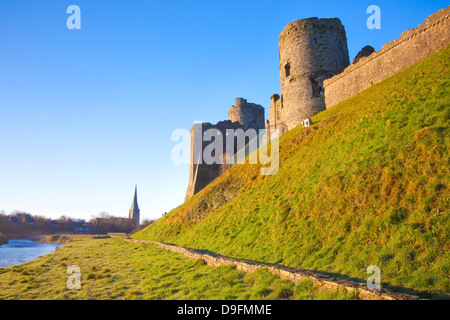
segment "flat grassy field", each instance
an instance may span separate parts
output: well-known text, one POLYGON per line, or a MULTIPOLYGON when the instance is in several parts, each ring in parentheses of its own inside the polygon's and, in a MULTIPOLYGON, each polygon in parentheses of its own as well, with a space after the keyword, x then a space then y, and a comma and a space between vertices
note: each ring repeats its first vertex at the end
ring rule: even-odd
POLYGON ((192 261, 180 254, 166 251, 155 245, 129 243, 120 238, 111 239, 80 239, 64 246, 54 253, 21 265, 0 269, 0 299, 27 300, 31 299, 48 300, 88 299, 103 300, 119 299, 124 300, 144 299, 197 300, 229 300, 302 299, 357 299, 356 296, 346 293, 326 291, 315 288, 309 280, 297 284, 277 278, 264 269, 252 274, 246 274, 228 266, 217 268, 207 266, 203 260, 192 261), (81 289, 68 289, 66 283, 71 274, 67 274, 68 266, 77 265, 81 271, 81 289))
POLYGON ((450 120, 450 46, 436 54, 313 117, 314 125, 307 128, 297 127, 280 138, 280 167, 277 174, 270 176, 260 176, 260 165, 236 165, 185 203, 132 237, 138 239, 162 241, 190 247, 206 249, 227 256, 330 273, 337 277, 367 279, 367 266, 376 265, 380 267, 383 286, 394 288, 407 293, 420 293, 429 298, 450 298, 450 194, 449 190, 450 178, 449 126, 450 120))

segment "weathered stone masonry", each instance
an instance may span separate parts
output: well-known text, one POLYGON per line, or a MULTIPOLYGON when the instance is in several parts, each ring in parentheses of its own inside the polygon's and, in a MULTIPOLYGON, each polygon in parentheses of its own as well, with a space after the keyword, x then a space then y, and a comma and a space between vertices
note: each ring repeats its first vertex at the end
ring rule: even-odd
POLYGON ((351 65, 341 73, 329 79, 324 81, 325 97, 326 107, 329 108, 346 99, 389 77, 402 70, 409 67, 430 55, 444 48, 450 44, 449 32, 450 28, 449 18, 450 12, 450 6, 430 16, 421 24, 417 28, 405 31, 397 40, 385 44, 381 50, 361 59, 356 63, 351 65))
POLYGON ((338 18, 322 19, 315 17, 295 21, 287 25, 280 34, 279 41, 281 100, 276 95, 272 97, 269 123, 272 127, 279 122, 284 123, 289 131, 299 125, 304 120, 326 109, 323 91, 323 81, 343 71, 349 64, 349 58, 346 34, 344 27, 338 18))
POLYGON ((226 134, 226 129, 231 129, 235 130, 239 129, 246 130, 251 128, 257 130, 264 129, 265 125, 264 107, 256 104, 247 102, 247 100, 242 98, 236 98, 235 105, 231 106, 228 113, 228 120, 222 121, 214 125, 210 123, 203 123, 194 125, 190 131, 191 137, 190 163, 189 174, 189 183, 185 198, 185 201, 197 193, 218 177, 231 167, 228 158, 234 155, 237 150, 235 149, 231 151, 232 155, 224 152, 223 156, 222 163, 207 164, 201 159, 204 149, 212 142, 207 141, 203 141, 204 132, 210 129, 216 129, 223 139, 223 150, 226 150, 226 134))
POLYGON ((124 239, 127 241, 138 244, 143 243, 157 245, 166 250, 183 254, 188 258, 192 260, 203 259, 209 266, 218 267, 228 265, 235 265, 237 270, 247 273, 252 273, 256 271, 260 268, 265 268, 270 272, 279 278, 297 283, 304 280, 311 280, 315 285, 325 289, 334 290, 345 290, 349 292, 357 292, 360 299, 369 300, 417 300, 421 299, 417 296, 390 291, 385 289, 375 290, 368 289, 365 283, 360 283, 352 281, 334 278, 330 276, 315 273, 299 269, 279 265, 269 264, 234 258, 227 257, 210 252, 206 253, 195 249, 154 241, 150 241, 131 239, 124 239))

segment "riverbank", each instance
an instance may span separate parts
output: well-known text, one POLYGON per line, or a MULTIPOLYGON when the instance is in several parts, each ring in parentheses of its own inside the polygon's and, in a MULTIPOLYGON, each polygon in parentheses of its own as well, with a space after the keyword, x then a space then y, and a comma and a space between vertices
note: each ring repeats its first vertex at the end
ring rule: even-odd
POLYGON ((58 234, 54 235, 43 235, 36 237, 31 237, 30 240, 33 241, 41 243, 64 244, 62 245, 64 245, 73 241, 73 237, 69 235, 63 235, 58 234))
POLYGON ((94 239, 111 238, 107 235, 97 234, 10 234, 6 235, 2 235, 7 239, 11 240, 16 239, 22 239, 36 242, 40 243, 59 244, 66 244, 70 243, 75 240, 82 239, 94 239))
POLYGON ((7 244, 8 244, 8 238, 4 235, 1 233, 0 234, 0 245, 7 244))
MULTIPOLYGON (((40 243, 59 244, 65 244, 69 243, 73 241, 73 239, 72 235, 54 234, 55 235, 41 234, 5 234, 7 235, 2 235, 8 240, 27 240, 40 243)), ((0 244, 5 244, 3 243, 2 243, 0 238, 0 244)))

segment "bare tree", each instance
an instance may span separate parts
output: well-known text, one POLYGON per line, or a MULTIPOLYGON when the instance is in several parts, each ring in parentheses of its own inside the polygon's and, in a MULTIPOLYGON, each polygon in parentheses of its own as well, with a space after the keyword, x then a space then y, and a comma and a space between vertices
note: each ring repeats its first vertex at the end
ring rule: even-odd
POLYGON ((97 217, 102 218, 111 218, 112 216, 107 212, 102 211, 101 213, 100 211, 97 215, 97 217))

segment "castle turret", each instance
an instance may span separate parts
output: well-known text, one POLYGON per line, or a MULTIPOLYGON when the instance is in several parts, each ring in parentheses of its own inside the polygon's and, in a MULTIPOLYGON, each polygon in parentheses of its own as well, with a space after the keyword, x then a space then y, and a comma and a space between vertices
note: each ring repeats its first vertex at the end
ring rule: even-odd
POLYGON ((248 102, 243 98, 236 98, 235 105, 230 107, 228 114, 229 120, 221 121, 216 124, 204 123, 194 125, 190 131, 191 139, 189 178, 188 188, 186 194, 185 201, 201 190, 231 167, 231 159, 237 151, 237 144, 230 150, 226 147, 227 137, 227 129, 238 130, 256 129, 256 133, 265 128, 265 121, 264 108, 260 105, 248 102), (205 148, 212 142, 203 140, 206 131, 211 129, 217 131, 217 139, 221 139, 223 146, 221 163, 215 163, 209 164, 202 161, 205 148))
POLYGON ((246 99, 242 98, 236 98, 235 105, 230 107, 228 114, 228 119, 232 122, 237 122, 242 125, 245 129, 252 128, 256 130, 262 129, 265 125, 264 122, 265 120, 264 109, 262 106, 252 103, 248 103, 246 99))
POLYGON ((309 18, 296 21, 288 24, 279 36, 280 75, 281 89, 281 101, 282 107, 277 117, 280 121, 285 123, 289 130, 300 124, 304 120, 326 109, 324 96, 323 81, 343 71, 349 64, 349 57, 345 29, 338 18, 325 19, 309 18))

